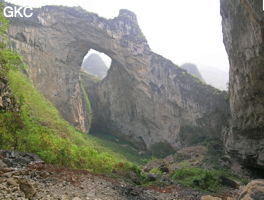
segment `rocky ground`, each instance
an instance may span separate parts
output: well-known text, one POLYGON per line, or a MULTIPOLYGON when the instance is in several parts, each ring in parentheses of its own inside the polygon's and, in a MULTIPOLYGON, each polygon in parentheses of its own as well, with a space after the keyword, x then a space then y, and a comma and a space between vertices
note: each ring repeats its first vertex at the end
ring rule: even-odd
MULTIPOLYGON (((165 187, 143 187, 132 185, 121 179, 112 178, 102 175, 96 175, 83 170, 76 170, 68 169, 46 164, 33 154, 12 152, 13 151, 0 151, 0 200, 85 200, 201 200, 231 200, 236 198, 231 198, 231 193, 228 197, 224 195, 216 197, 202 195, 207 195, 196 191, 178 186, 177 185, 165 187)), ((256 182, 258 188, 263 186, 260 182, 256 182)), ((252 186, 248 186, 247 190, 253 191, 252 186)), ((247 193, 243 196, 251 195, 247 193)), ((249 197, 242 200, 250 199, 249 197)))

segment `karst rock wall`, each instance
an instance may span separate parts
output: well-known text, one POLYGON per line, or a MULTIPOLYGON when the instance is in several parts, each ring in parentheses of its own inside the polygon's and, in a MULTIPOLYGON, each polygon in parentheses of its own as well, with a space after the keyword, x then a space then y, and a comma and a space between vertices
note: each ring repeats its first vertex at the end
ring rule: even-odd
POLYGON ((246 166, 251 167, 264 168, 264 13, 262 9, 262 0, 221 0, 221 10, 224 39, 224 41, 229 58, 230 66, 230 80, 229 87, 230 97, 231 119, 230 127, 225 136, 225 143, 226 149, 232 156, 236 158, 246 166))
POLYGON ((78 8, 47 6, 39 9, 35 9, 33 17, 28 19, 16 18, 12 20, 9 32, 13 47, 22 55, 29 68, 29 74, 35 85, 59 110, 64 118, 83 131, 87 131, 91 121, 81 94, 79 73, 82 59, 90 48, 103 52, 112 58, 112 64, 107 77, 93 87, 88 92, 91 100, 93 113, 93 122, 92 126, 94 130, 109 132, 119 135, 129 140, 142 149, 151 149, 154 144, 162 143, 172 147, 177 148, 188 143, 194 137, 214 136, 219 137, 228 113, 228 106, 224 93, 204 84, 178 67, 170 61, 152 52, 138 25, 136 15, 127 10, 120 10, 119 16, 108 20, 78 8))

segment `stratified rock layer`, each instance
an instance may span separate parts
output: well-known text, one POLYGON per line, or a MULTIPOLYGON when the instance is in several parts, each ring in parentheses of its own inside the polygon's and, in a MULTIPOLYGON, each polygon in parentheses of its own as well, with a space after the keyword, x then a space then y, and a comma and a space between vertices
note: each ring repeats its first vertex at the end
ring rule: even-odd
POLYGON ((90 48, 105 53, 113 59, 107 77, 88 91, 91 100, 93 113, 93 127, 96 131, 101 130, 114 133, 128 139, 142 149, 146 149, 166 147, 176 148, 192 142, 192 138, 220 137, 221 128, 224 124, 228 111, 224 93, 202 83, 163 57, 154 53, 150 49, 144 36, 139 28, 135 14, 127 10, 120 10, 119 16, 113 19, 107 20, 96 15, 85 11, 80 8, 75 8, 48 6, 34 10, 34 17, 27 19, 13 19, 9 30, 9 34, 13 42, 13 47, 21 53, 29 67, 29 74, 35 85, 61 112, 64 118, 84 131, 88 130, 90 123, 90 119, 84 99, 81 94, 79 75, 82 59, 90 48))
POLYGON ((224 41, 229 58, 230 64, 230 81, 229 85, 231 114, 232 116, 230 128, 226 133, 225 142, 226 150, 241 161, 246 166, 264 168, 264 66, 264 45, 263 41, 264 35, 264 14, 262 10, 262 0, 231 0, 221 0, 221 13, 223 20, 222 22, 223 26, 224 41))

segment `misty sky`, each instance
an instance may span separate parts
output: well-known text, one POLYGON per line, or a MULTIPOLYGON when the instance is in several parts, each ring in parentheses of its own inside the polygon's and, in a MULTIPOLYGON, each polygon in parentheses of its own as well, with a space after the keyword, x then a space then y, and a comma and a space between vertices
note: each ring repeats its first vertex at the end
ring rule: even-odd
POLYGON ((145 35, 152 50, 157 53, 162 55, 177 64, 182 64, 186 62, 191 62, 202 66, 215 67, 227 71, 229 67, 228 60, 222 40, 222 36, 220 10, 220 0, 154 0, 98 0, 7 0, 18 5, 37 7, 45 5, 55 5, 80 6, 89 11, 95 12, 103 17, 112 18, 118 15, 119 9, 124 8, 128 9, 136 13, 140 27, 145 35))

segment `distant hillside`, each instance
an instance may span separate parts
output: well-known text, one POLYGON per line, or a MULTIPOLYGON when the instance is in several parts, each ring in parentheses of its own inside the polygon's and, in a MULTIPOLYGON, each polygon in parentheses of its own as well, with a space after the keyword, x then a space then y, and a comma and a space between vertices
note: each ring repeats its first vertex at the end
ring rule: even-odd
POLYGON ((227 90, 227 86, 229 78, 229 76, 228 72, 223 71, 216 68, 203 66, 198 66, 199 70, 201 73, 206 83, 213 86, 213 87, 217 88, 221 90, 227 90))
POLYGON ((196 64, 186 63, 180 66, 183 70, 184 69, 190 74, 198 78, 202 81, 205 82, 196 65, 194 65, 196 64))
POLYGON ((190 74, 198 78, 202 81, 218 89, 223 90, 227 90, 227 87, 229 76, 227 72, 223 71, 213 67, 203 66, 198 66, 198 67, 194 64, 190 63, 186 63, 180 66, 180 67, 184 69, 190 74))
POLYGON ((98 78, 102 79, 106 76, 108 69, 105 63, 100 56, 101 55, 95 54, 97 53, 92 53, 83 61, 82 68, 85 71, 92 74, 93 75, 97 76, 98 78))

